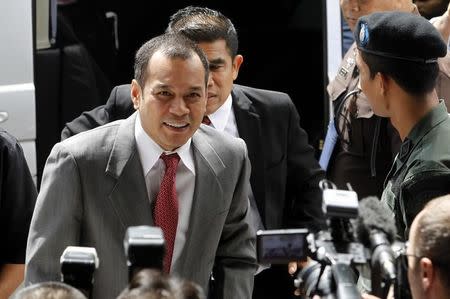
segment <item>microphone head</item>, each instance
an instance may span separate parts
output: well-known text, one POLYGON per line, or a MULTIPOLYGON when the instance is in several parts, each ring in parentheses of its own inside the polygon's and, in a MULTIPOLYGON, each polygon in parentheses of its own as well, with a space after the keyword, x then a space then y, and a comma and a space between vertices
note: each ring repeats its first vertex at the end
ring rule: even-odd
POLYGON ((375 229, 383 231, 385 233, 388 240, 391 244, 394 240, 396 235, 396 228, 394 219, 392 216, 392 212, 384 205, 380 201, 377 197, 371 196, 363 199, 359 202, 359 216, 356 221, 356 231, 357 237, 363 244, 367 246, 370 242, 369 236, 371 231, 375 229))

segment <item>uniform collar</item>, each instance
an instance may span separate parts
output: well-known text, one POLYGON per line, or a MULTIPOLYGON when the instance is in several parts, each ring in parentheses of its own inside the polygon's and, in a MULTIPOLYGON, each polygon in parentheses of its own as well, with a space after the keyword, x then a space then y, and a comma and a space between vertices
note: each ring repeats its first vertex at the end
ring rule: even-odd
POLYGON ((438 105, 435 107, 418 122, 412 129, 401 145, 399 153, 398 158, 401 162, 405 162, 407 158, 412 150, 429 131, 431 130, 448 117, 448 113, 444 101, 440 100, 438 105))
POLYGON ((421 119, 416 124, 410 132, 407 137, 409 139, 414 143, 425 135, 433 128, 439 124, 439 123, 448 118, 448 113, 445 104, 444 100, 439 100, 439 104, 436 106, 428 113, 421 119))

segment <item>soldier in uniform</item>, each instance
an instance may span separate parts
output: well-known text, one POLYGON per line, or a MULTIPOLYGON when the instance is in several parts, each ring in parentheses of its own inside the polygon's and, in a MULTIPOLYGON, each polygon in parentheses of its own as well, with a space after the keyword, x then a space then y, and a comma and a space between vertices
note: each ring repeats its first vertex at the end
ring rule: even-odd
MULTIPOLYGON (((383 189, 383 183, 394 158, 398 151, 401 142, 396 131, 387 119, 374 115, 372 108, 364 93, 359 88, 359 72, 355 62, 356 46, 354 43, 345 56, 335 78, 329 85, 327 89, 334 108, 334 115, 327 135, 337 135, 337 139, 327 136, 321 159, 321 166, 327 170, 327 177, 341 189, 347 189, 346 183, 350 183, 352 188, 358 193, 359 199, 371 195, 381 196, 383 189)), ((361 16, 367 15, 377 11, 395 11, 411 12, 415 14, 419 14, 416 6, 409 0, 367 0, 363 2, 355 0, 340 0, 343 15, 353 32, 354 31, 357 19, 361 16)), ((450 102, 450 54, 438 60, 439 72, 436 89, 439 97, 450 102)), ((442 15, 440 25, 444 24, 449 15, 442 15)))
POLYGON ((381 12, 362 17, 358 21, 355 33, 355 40, 357 47, 356 63, 360 73, 360 86, 366 95, 375 115, 390 118, 392 124, 398 132, 401 142, 400 150, 387 176, 382 198, 394 215, 400 239, 407 238, 409 228, 415 216, 429 200, 450 191, 450 119, 444 101, 438 98, 435 87, 439 71, 438 58, 447 55, 447 46, 440 34, 425 18, 410 13, 400 12, 381 12))

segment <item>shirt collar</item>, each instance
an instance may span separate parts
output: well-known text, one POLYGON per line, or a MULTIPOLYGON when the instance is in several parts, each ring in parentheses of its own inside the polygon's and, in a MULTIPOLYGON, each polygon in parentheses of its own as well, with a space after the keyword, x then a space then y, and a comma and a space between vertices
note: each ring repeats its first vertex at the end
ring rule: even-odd
POLYGON ((211 122, 215 129, 222 132, 224 131, 231 113, 232 107, 232 98, 231 93, 227 98, 225 102, 213 113, 209 115, 208 116, 211 121, 211 122))
POLYGON ((142 127, 139 112, 135 122, 135 138, 139 155, 141 160, 142 168, 144 176, 150 171, 159 159, 162 153, 164 152, 168 154, 177 152, 180 157, 181 162, 195 175, 195 168, 193 154, 191 150, 191 143, 192 139, 190 137, 185 144, 178 148, 174 151, 166 151, 159 146, 144 130, 142 127))
POLYGON ((444 100, 439 100, 439 104, 436 106, 419 121, 413 128, 408 135, 407 139, 411 140, 414 144, 430 131, 430 130, 449 117, 445 104, 444 100))

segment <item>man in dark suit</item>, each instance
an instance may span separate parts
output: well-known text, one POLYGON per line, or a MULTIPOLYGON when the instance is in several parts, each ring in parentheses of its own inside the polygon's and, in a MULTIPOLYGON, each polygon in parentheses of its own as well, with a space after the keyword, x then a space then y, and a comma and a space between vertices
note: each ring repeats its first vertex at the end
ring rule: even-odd
MULTIPOLYGON (((246 142, 252 167, 250 199, 254 225, 256 229, 275 229, 291 227, 307 227, 316 230, 323 225, 323 216, 321 210, 321 191, 318 185, 324 174, 315 158, 313 149, 308 143, 307 133, 299 126, 299 115, 289 96, 283 93, 252 88, 233 84, 243 60, 243 56, 238 54, 238 42, 236 30, 230 20, 218 12, 210 9, 197 7, 188 7, 179 11, 172 16, 167 31, 179 32, 195 41, 205 53, 209 61, 211 77, 208 87, 208 99, 206 113, 215 129, 242 138, 246 142)), ((67 125, 62 134, 62 139, 102 124, 128 116, 133 110, 130 103, 129 85, 123 85, 114 88, 106 105, 85 113, 67 125)), ((287 298, 291 297, 292 281, 287 272, 287 266, 279 267, 272 265, 271 269, 257 275, 255 281, 254 298, 287 298)))
POLYGON ((248 181, 251 172, 245 142, 200 124, 205 114, 209 73, 206 55, 193 42, 179 34, 166 34, 154 38, 143 45, 136 54, 135 77, 131 85, 131 99, 136 112, 126 119, 113 122, 65 140, 55 145, 46 163, 41 187, 31 224, 27 247, 26 268, 26 284, 60 279, 60 255, 68 245, 96 247, 100 260, 92 291, 92 299, 115 298, 128 282, 128 271, 123 245, 123 239, 128 226, 155 225, 161 227, 165 241, 164 271, 197 283, 207 291, 211 272, 215 279, 215 289, 208 295, 219 299, 250 298, 253 286, 253 276, 257 268, 254 232, 249 220, 248 181))

